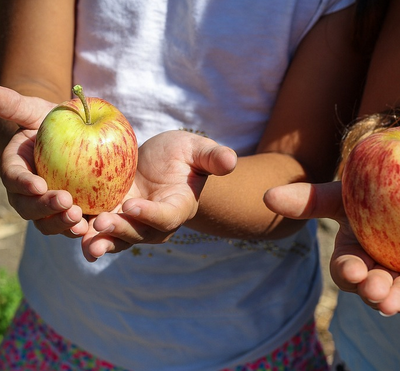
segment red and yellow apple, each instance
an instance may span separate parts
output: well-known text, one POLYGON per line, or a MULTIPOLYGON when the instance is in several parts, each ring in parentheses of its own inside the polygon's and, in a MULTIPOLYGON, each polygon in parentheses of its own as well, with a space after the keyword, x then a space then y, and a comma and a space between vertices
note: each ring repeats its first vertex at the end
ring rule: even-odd
POLYGON ((351 152, 344 167, 342 179, 342 194, 344 207, 353 231, 358 240, 367 253, 378 263, 392 270, 400 272, 400 128, 391 128, 384 131, 373 134, 360 141, 351 152))
POLYGON ((75 204, 81 207, 84 214, 91 215, 96 215, 104 211, 110 211, 116 208, 132 186, 137 167, 138 153, 137 141, 134 131, 125 117, 116 107, 103 99, 84 96, 81 86, 77 85, 72 90, 78 97, 57 106, 46 116, 38 131, 34 148, 34 158, 37 174, 46 180, 49 189, 68 191, 72 196, 75 204))

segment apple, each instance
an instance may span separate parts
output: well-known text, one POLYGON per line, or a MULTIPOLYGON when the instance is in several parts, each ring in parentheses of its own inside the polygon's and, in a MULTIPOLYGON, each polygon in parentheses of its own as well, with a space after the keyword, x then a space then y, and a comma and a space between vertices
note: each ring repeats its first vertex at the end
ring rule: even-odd
POLYGON ((104 211, 110 211, 116 208, 121 202, 132 186, 137 167, 138 153, 137 139, 133 130, 126 118, 116 107, 103 99, 90 97, 86 98, 80 85, 75 85, 72 91, 79 97, 60 104, 50 111, 39 128, 34 147, 34 160, 37 174, 46 180, 49 189, 68 191, 72 196, 75 204, 81 207, 84 214, 91 215, 96 215, 104 211))
POLYGON ((345 211, 353 231, 358 240, 367 253, 378 263, 392 270, 400 272, 400 129, 396 127, 372 134, 359 142, 351 152, 344 166, 342 178, 342 194, 345 211))

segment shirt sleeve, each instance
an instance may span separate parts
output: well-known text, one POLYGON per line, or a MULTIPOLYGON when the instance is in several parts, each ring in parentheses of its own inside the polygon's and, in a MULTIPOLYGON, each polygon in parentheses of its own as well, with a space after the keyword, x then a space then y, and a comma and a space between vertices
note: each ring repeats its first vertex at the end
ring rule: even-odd
POLYGON ((325 6, 326 10, 325 9, 324 15, 336 12, 337 11, 341 10, 355 3, 355 0, 324 0, 323 2, 325 6))

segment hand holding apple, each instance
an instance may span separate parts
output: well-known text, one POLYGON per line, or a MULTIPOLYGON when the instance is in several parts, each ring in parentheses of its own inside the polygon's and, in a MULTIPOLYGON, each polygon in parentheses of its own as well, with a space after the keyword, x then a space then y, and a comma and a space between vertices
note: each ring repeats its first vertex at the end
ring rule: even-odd
MULTIPOLYGON (((7 192, 9 202, 21 217, 27 220, 32 220, 37 228, 44 234, 57 234, 62 233, 70 237, 86 234, 88 228, 86 220, 82 216, 82 210, 77 206, 73 204, 71 195, 65 191, 48 191, 47 185, 44 179, 33 173, 34 166, 33 149, 37 130, 45 117, 56 104, 50 102, 37 97, 24 96, 11 89, 0 87, 0 118, 18 125, 20 129, 12 138, 4 150, 1 163, 1 177, 7 192), (74 234, 69 231, 73 228, 74 234)), ((5 121, 0 125, 9 125, 5 121)))
POLYGON ((83 214, 96 215, 104 211, 111 211, 119 204, 132 186, 136 170, 138 151, 136 138, 133 130, 123 114, 115 107, 109 103, 99 98, 85 98, 81 88, 78 84, 73 90, 79 98, 62 103, 51 110, 42 123, 37 134, 34 151, 34 157, 37 174, 46 180, 49 189, 58 190, 66 190, 72 195, 74 203, 82 208, 83 214))
POLYGON ((123 213, 101 213, 97 218, 91 218, 89 227, 80 207, 73 205, 71 195, 65 191, 48 190, 44 179, 34 174, 33 147, 37 129, 44 118, 55 105, 38 98, 22 96, 14 91, 0 87, 0 116, 34 130, 22 130, 14 136, 4 152, 2 166, 2 179, 7 189, 10 202, 23 218, 33 220, 37 228, 44 234, 55 234, 62 233, 70 237, 82 237, 84 255, 91 261, 107 252, 118 252, 136 243, 158 243, 166 239, 181 224, 193 216, 197 209, 199 195, 209 174, 223 175, 233 171, 237 160, 236 154, 230 149, 219 145, 210 139, 182 131, 165 132, 149 139, 140 149, 140 162, 134 183, 125 198, 122 208, 123 213))
POLYGON ((343 206, 342 197, 342 185, 341 181, 321 184, 295 183, 270 189, 265 193, 264 201, 269 208, 279 214, 289 218, 299 219, 328 218, 335 220, 341 225, 336 237, 334 251, 331 258, 330 269, 333 280, 341 290, 357 294, 371 307, 378 310, 387 315, 391 315, 400 311, 400 277, 399 273, 384 268, 370 257, 358 242, 351 228, 343 206))
POLYGON ((161 133, 147 140, 139 149, 139 159, 136 177, 134 183, 125 200, 119 213, 102 213, 90 221, 90 230, 82 239, 82 244, 84 255, 90 262, 106 253, 122 251, 137 243, 146 243, 155 244, 164 242, 183 224, 194 217, 198 209, 200 195, 209 175, 221 176, 232 172, 236 165, 237 157, 234 151, 227 147, 219 145, 213 140, 191 133, 179 130, 174 130, 161 133))
POLYGON ((345 210, 352 228, 358 240, 365 250, 375 261, 392 270, 400 272, 400 128, 391 128, 371 135, 361 141, 351 152, 344 167, 342 179, 343 185, 343 201, 345 210))

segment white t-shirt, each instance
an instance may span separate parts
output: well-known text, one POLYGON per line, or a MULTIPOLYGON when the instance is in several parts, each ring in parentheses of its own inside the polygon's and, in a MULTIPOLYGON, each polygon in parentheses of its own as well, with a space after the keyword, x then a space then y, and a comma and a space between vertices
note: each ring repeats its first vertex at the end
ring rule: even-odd
POLYGON ((379 312, 366 305, 358 295, 340 291, 337 306, 330 327, 334 341, 340 357, 346 364, 349 370, 354 371, 358 370, 367 371, 398 370, 400 363, 399 342, 400 324, 400 317, 398 314, 392 317, 386 318, 380 315, 379 312))
MULTIPOLYGON (((117 365, 136 371, 213 371, 253 361, 271 352, 295 334, 312 316, 319 297, 321 286, 315 222, 310 222, 296 235, 277 241, 257 241, 225 239, 199 233, 183 227, 164 245, 138 245, 119 254, 108 254, 92 265, 83 258, 79 241, 59 236, 43 236, 31 224, 28 229, 26 246, 20 268, 21 283, 28 302, 59 333, 90 352, 117 365)), ((252 155, 263 133, 289 62, 302 38, 322 15, 347 7, 353 0, 192 0, 123 0, 78 1, 77 30, 74 81, 84 87, 87 96, 99 96, 116 105, 126 116, 134 128, 140 143, 162 131, 181 128, 201 133, 236 150, 239 155, 252 155)))

